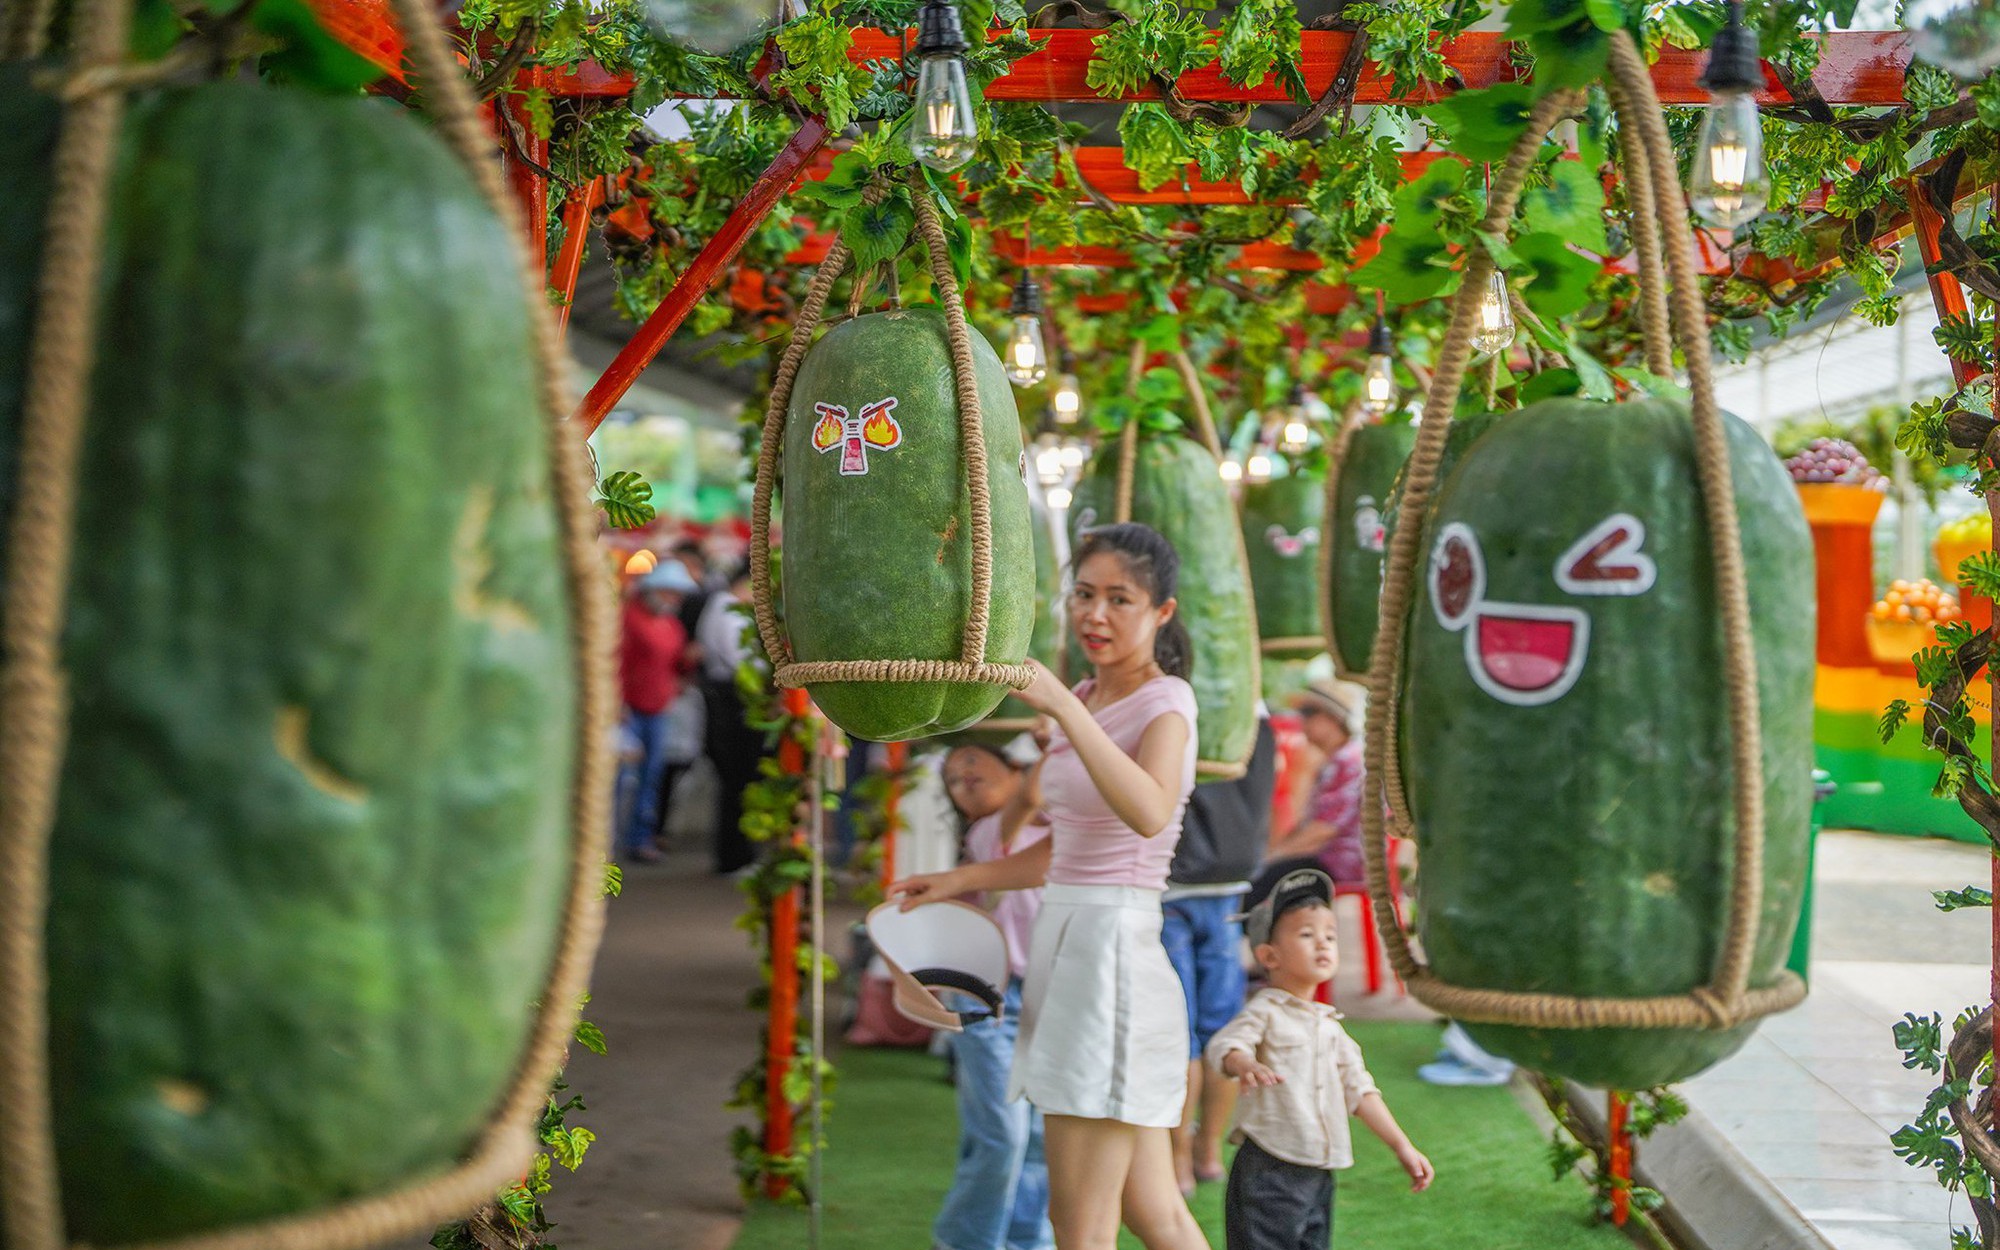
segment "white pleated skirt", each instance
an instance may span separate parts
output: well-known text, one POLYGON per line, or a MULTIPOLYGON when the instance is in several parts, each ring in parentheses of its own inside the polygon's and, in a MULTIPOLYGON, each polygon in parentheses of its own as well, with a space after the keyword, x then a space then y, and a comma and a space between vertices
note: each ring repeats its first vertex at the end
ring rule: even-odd
POLYGON ((1179 1123, 1185 1099, 1190 1046, 1185 992, 1161 945, 1161 892, 1133 887, 1047 885, 1032 936, 1009 1096, 1026 1098, 1044 1113, 1113 1120, 1141 1126, 1171 1128, 1179 1123))

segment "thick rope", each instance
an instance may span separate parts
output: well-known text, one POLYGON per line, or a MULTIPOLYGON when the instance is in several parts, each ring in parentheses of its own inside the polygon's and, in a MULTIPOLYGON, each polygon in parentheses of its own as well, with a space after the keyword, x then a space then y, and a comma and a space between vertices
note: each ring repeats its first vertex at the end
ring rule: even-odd
MULTIPOLYGON (((1646 157, 1639 134, 1622 133, 1621 142, 1630 227, 1638 274, 1663 273, 1658 196, 1652 161, 1646 157)), ((1642 280, 1639 285, 1644 354, 1649 371, 1663 378, 1672 377, 1671 323, 1664 284, 1642 280)), ((1605 85, 1616 112, 1621 118, 1632 114, 1637 106, 1630 99, 1623 85, 1614 74, 1605 85)))
MULTIPOLYGON (((1138 437, 1138 420, 1134 415, 1121 430, 1116 471, 1114 506, 1114 522, 1122 524, 1131 520, 1138 437)), ((1139 381, 1143 374, 1147 352, 1143 342, 1135 339, 1128 355, 1126 393, 1128 398, 1135 398, 1139 381)))
MULTIPOLYGON (((95 326, 103 234, 124 99, 115 92, 99 92, 66 101, 54 158, 22 411, 15 503, 7 534, 9 575, 0 639, 0 915, 0 1001, 9 1005, 0 1015, 0 1186, 8 1250, 60 1250, 64 1240, 48 1068, 46 934, 49 844, 56 816, 67 737, 68 689, 61 651, 72 561, 81 441, 95 356, 95 326)), ((77 25, 70 70, 83 74, 116 62, 124 50, 130 18, 130 0, 82 0, 74 14, 77 25)), ((30 16, 37 34, 46 21, 36 5, 30 16)))
POLYGON ((1634 109, 1636 126, 1654 170, 1671 287, 1671 309, 1688 375, 1697 466, 1713 555, 1715 591, 1721 616, 1734 771, 1735 859, 1728 932, 1714 985, 1727 1000, 1736 1000, 1746 989, 1759 925, 1763 883, 1764 781, 1757 671, 1740 532, 1726 434, 1714 392, 1708 322, 1697 273, 1687 209, 1676 182, 1670 194, 1665 181, 1677 170, 1662 111, 1641 55, 1628 34, 1615 31, 1611 41, 1611 73, 1622 85, 1634 109))
MULTIPOLYGON (((971 525, 971 602, 958 660, 856 660, 795 662, 776 615, 770 575, 770 522, 789 408, 797 377, 834 285, 852 256, 844 244, 837 242, 813 279, 774 379, 764 421, 753 499, 751 555, 754 617, 778 684, 792 688, 823 682, 957 682, 1027 687, 1034 677, 1032 665, 985 662, 989 629, 993 570, 990 473, 971 337, 943 229, 920 172, 910 171, 910 191, 919 237, 925 247, 937 296, 945 317, 959 417, 959 434, 971 525)), ((889 191, 879 183, 863 196, 865 204, 877 204, 889 191)))
MULTIPOLYGON (((1371 701, 1365 740, 1364 849, 1369 886, 1391 963, 1420 1001, 1460 1020, 1560 1028, 1724 1028, 1786 1008, 1803 998, 1804 984, 1789 972, 1764 989, 1746 989, 1761 900, 1762 800, 1761 749, 1741 552, 1720 417, 1713 398, 1706 333, 1683 206, 1677 194, 1660 194, 1673 167, 1659 106, 1636 50, 1622 33, 1613 39, 1613 72, 1621 78, 1622 120, 1642 141, 1633 158, 1649 164, 1674 287, 1671 309, 1690 368, 1698 468, 1710 525, 1724 628, 1735 770, 1736 866, 1724 944, 1712 982, 1685 995, 1637 999, 1600 999, 1454 986, 1440 981, 1414 957, 1388 888, 1386 834, 1412 831, 1396 755, 1399 671, 1422 524, 1400 524, 1392 536, 1377 636, 1371 658, 1371 701)), ((1426 512, 1470 350, 1475 292, 1482 288, 1492 262, 1482 251, 1471 254, 1425 407, 1425 416, 1406 473, 1401 516, 1420 519, 1426 512)), ((1540 101, 1494 186, 1483 230, 1504 230, 1542 136, 1558 116, 1574 107, 1578 94, 1561 91, 1540 101)), ((1667 275, 1641 268, 1641 283, 1658 288, 1667 275)))
POLYGON ((1202 443, 1219 462, 1224 454, 1204 384, 1199 373, 1183 346, 1174 353, 1175 363, 1189 396, 1194 414, 1197 433, 1202 443))
POLYGON ((5 22, 0 25, 0 61, 24 61, 36 59, 43 55, 55 7, 54 0, 15 0, 4 9, 5 22))

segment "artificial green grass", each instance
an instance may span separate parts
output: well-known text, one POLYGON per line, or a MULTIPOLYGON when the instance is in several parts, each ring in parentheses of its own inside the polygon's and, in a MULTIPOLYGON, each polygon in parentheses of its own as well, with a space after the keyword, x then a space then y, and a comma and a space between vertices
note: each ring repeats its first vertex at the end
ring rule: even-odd
MULTIPOLYGON (((1481 1250, 1608 1250, 1631 1245, 1621 1234, 1589 1220, 1589 1192, 1577 1178, 1551 1181, 1542 1136, 1506 1089, 1436 1088, 1419 1083, 1413 1072, 1437 1050, 1439 1029, 1428 1024, 1349 1022, 1392 1111, 1438 1171, 1431 1190, 1414 1196, 1392 1155, 1355 1121, 1356 1165, 1338 1176, 1334 1245, 1346 1250, 1368 1247, 1477 1247, 1481 1250)), ((940 1060, 907 1051, 849 1050, 839 1057, 840 1081, 835 1107, 829 1112, 822 1229, 824 1250, 927 1250, 932 1219, 950 1181, 956 1153, 956 1111, 940 1060)), ((806 1245, 806 1215, 799 1210, 758 1202, 747 1217, 733 1250, 799 1250, 806 1245)), ((1222 1183, 1200 1189, 1192 1206, 1216 1250, 1222 1250, 1222 1183)), ((1121 1247, 1139 1250, 1139 1242, 1126 1233, 1121 1247)))

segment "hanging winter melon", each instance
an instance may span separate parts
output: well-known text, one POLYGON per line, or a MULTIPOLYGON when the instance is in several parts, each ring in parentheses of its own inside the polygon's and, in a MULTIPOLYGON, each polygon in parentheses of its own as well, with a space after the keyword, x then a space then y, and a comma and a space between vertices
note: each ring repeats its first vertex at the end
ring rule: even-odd
POLYGON ((1323 476, 1295 470, 1288 475, 1246 486, 1242 495, 1241 527, 1249 564, 1262 650, 1267 659, 1309 659, 1326 650, 1320 603, 1319 578, 1320 551, 1324 536, 1325 487, 1323 476))
MULTIPOLYGON (((1061 664, 1061 584, 1063 571, 1056 547, 1056 519, 1041 497, 1030 495, 1030 510, 1035 571, 1034 622, 1027 655, 1055 669, 1061 664)), ((1040 715, 1015 695, 1008 694, 989 716, 965 731, 965 736, 1000 744, 1034 728, 1040 715)))
MULTIPOLYGON (((1733 858, 1732 773, 1719 612, 1686 405, 1656 399, 1616 406, 1556 399, 1493 420, 1444 477, 1422 537, 1419 587, 1409 613, 1402 714, 1404 769, 1423 870, 1417 923, 1432 970, 1451 985, 1605 998, 1682 995, 1710 982, 1726 925, 1733 858)), ((1740 420, 1724 418, 1747 574, 1762 726, 1765 817, 1763 883, 1750 987, 1770 986, 1783 969, 1804 885, 1811 788, 1814 646, 1812 542, 1787 474, 1764 441, 1740 420)), ((1725 1057, 1744 1043, 1755 1022, 1720 1030, 1551 1028, 1471 1024, 1480 1044, 1533 1068, 1597 1085, 1631 1090, 1687 1078, 1725 1057)))
MULTIPOLYGON (((568 813, 574 758, 573 646, 528 315, 506 231, 446 147, 416 117, 374 101, 313 96, 232 81, 132 102, 105 227, 96 373, 85 418, 62 664, 70 679, 67 736, 47 865, 47 1045, 62 1214, 71 1240, 100 1246, 171 1240, 377 1196, 448 1172, 475 1148, 521 1065, 570 887, 568 813)), ((16 497, 25 329, 40 259, 34 204, 46 191, 48 109, 14 78, 0 83, 0 401, 6 498, 16 497)))
POLYGON ((1345 675, 1366 674, 1375 637, 1391 492, 1415 439, 1415 427, 1407 422, 1361 424, 1347 435, 1334 479, 1326 486, 1331 512, 1325 528, 1325 584, 1327 632, 1337 668, 1345 675))
MULTIPOLYGON (((1181 561, 1177 608, 1192 637, 1194 657, 1190 679, 1200 711, 1197 730, 1199 771, 1206 777, 1240 776, 1255 743, 1259 672, 1256 617, 1238 518, 1210 451, 1178 435, 1140 438, 1134 454, 1131 520, 1152 526, 1174 544, 1181 561)), ((1116 520, 1116 488, 1121 439, 1101 444, 1077 484, 1071 518, 1071 546, 1085 529, 1116 520)), ((1069 671, 1073 676, 1087 672, 1087 663, 1072 653, 1069 671)))
MULTIPOLYGON (((973 600, 973 531, 946 317, 935 307, 915 307, 858 316, 834 326, 805 356, 790 397, 783 442, 783 579, 785 624, 795 662, 959 660, 973 600)), ((1019 425, 1011 387, 993 350, 979 334, 968 336, 982 415, 991 515, 991 592, 985 662, 1017 665, 1026 657, 1035 619, 1036 569, 1019 425)), ((890 741, 939 735, 964 728, 991 714, 1009 688, 996 682, 941 680, 811 680, 807 686, 820 709, 841 728, 866 740, 890 741)))

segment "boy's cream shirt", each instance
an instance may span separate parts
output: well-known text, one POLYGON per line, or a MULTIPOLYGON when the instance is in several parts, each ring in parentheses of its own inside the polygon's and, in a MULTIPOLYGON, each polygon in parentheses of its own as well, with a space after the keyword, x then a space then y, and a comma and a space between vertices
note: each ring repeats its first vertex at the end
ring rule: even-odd
POLYGON ((1242 1087, 1233 1141, 1247 1136, 1269 1154, 1292 1163, 1330 1170, 1351 1167, 1353 1160, 1349 1119, 1365 1095, 1378 1091, 1357 1045, 1342 1027, 1335 1009, 1273 987, 1254 994, 1239 1014, 1212 1038, 1205 1052, 1206 1061, 1218 1071, 1229 1052, 1243 1050, 1284 1078, 1278 1085, 1242 1087))

